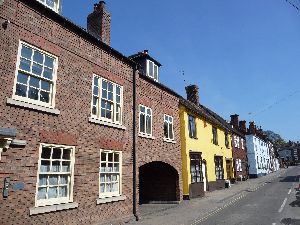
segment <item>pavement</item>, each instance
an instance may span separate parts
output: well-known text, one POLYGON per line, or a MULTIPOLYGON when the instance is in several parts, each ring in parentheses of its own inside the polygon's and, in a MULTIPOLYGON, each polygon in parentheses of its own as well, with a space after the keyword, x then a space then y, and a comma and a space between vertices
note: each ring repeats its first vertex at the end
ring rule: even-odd
POLYGON ((300 171, 300 167, 290 167, 287 169, 282 169, 266 176, 237 183, 230 188, 212 192, 206 192, 206 197, 183 201, 179 204, 149 204, 141 205, 139 209, 140 221, 130 221, 127 225, 188 225, 205 224, 209 225, 218 224, 253 224, 262 225, 266 224, 271 225, 279 224, 290 225, 299 224, 295 215, 300 216, 299 206, 300 202, 300 194, 298 190, 298 180, 296 183, 296 178, 299 178, 300 171), (285 207, 287 203, 291 209, 287 210, 285 207), (282 208, 281 213, 277 212, 282 208), (288 195, 285 199, 283 195, 288 195))

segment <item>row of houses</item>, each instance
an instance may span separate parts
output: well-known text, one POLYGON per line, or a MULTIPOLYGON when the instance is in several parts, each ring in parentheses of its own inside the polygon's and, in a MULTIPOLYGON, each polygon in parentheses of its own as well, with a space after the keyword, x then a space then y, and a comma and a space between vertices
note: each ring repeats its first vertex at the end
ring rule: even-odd
POLYGON ((179 202, 185 199, 204 196, 205 192, 225 188, 225 181, 245 180, 251 177, 257 177, 278 170, 278 162, 275 156, 273 146, 261 129, 255 126, 253 121, 247 129, 246 121, 239 121, 238 115, 232 115, 229 123, 211 110, 200 103, 198 85, 186 86, 187 98, 183 97, 159 82, 161 64, 146 51, 127 57, 110 46, 110 25, 111 17, 102 0, 94 6, 94 10, 87 18, 87 30, 76 25, 61 15, 62 0, 44 1, 10 0, 0 4, 0 74, 0 177, 1 181, 0 224, 61 224, 83 224, 116 223, 139 217, 139 204, 155 202, 179 202))

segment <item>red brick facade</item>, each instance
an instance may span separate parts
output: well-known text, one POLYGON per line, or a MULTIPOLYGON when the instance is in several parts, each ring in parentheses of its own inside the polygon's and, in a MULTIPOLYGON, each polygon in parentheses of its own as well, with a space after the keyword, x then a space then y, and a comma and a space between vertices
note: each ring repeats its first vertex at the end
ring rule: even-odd
MULTIPOLYGON (((27 141, 26 147, 21 148, 11 147, 3 153, 0 163, 0 190, 2 194, 3 177, 10 177, 9 195, 7 199, 0 197, 0 224, 61 224, 93 224, 107 223, 112 220, 125 220, 132 217, 132 168, 132 116, 132 91, 133 68, 129 61, 114 50, 91 37, 87 33, 34 1, 23 1, 12 0, 4 2, 0 9, 0 23, 3 24, 7 20, 11 21, 7 27, 0 25, 0 127, 17 129, 17 139, 27 141), (58 66, 56 86, 55 108, 61 111, 59 115, 7 104, 7 99, 11 98, 13 94, 18 49, 20 40, 39 48, 58 57, 58 66), (73 202, 78 203, 77 208, 29 216, 29 209, 35 206, 36 188, 40 143, 59 144, 71 146, 75 146, 75 163, 73 195, 73 202), (89 122, 91 110, 93 73, 111 80, 124 87, 123 106, 123 125, 127 129, 119 129, 89 122), (99 171, 100 149, 122 151, 122 195, 126 196, 125 200, 97 205, 96 201, 99 197, 99 171), (21 183, 25 186, 19 190, 13 188, 16 183, 21 183)), ((173 164, 173 157, 171 153, 168 162, 173 164)), ((163 146, 152 145, 156 148, 167 149, 163 146)), ((179 164, 175 167, 180 171, 179 164)), ((147 156, 143 161, 148 161, 147 156)))
MULTIPOLYGON (((173 201, 182 201, 182 165, 180 149, 180 129, 179 106, 179 97, 166 89, 158 83, 150 78, 145 77, 145 75, 140 75, 137 86, 138 94, 137 105, 143 105, 152 109, 152 119, 153 117, 152 134, 153 138, 147 138, 139 136, 137 142, 137 150, 138 166, 140 173, 142 166, 153 165, 153 173, 157 170, 158 166, 162 170, 176 170, 177 178, 175 187, 170 187, 152 188, 154 184, 150 187, 148 184, 149 190, 143 190, 146 192, 151 191, 157 198, 152 201, 163 201, 168 199, 169 194, 174 192, 174 188, 176 188, 176 197, 173 201), (174 133, 174 143, 171 143, 164 141, 164 115, 166 114, 173 117, 174 133)), ((163 177, 165 181, 170 178, 162 176, 169 176, 163 173, 155 173, 154 182, 159 182, 163 177)), ((142 179, 138 182, 144 182, 142 179)))

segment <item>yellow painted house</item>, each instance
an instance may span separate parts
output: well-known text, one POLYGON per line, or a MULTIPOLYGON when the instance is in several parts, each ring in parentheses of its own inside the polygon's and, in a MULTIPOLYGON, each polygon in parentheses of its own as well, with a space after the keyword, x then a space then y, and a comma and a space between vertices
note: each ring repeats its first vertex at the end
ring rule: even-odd
POLYGON ((232 153, 230 129, 230 125, 218 115, 207 108, 199 104, 198 87, 194 85, 186 87, 187 90, 188 100, 181 99, 180 104, 180 116, 181 138, 181 148, 183 167, 182 171, 183 177, 183 194, 186 199, 203 196, 205 192, 225 188, 225 180, 230 180, 234 177, 232 153))

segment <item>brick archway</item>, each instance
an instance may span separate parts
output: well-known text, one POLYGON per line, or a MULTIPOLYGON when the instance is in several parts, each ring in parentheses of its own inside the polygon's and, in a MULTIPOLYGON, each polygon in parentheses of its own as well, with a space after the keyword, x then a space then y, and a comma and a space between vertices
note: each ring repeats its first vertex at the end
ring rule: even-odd
POLYGON ((176 169, 170 165, 166 163, 158 161, 148 163, 144 165, 139 168, 139 200, 140 204, 154 202, 171 202, 180 201, 179 177, 178 173, 176 169))

